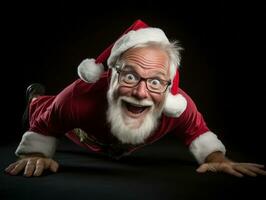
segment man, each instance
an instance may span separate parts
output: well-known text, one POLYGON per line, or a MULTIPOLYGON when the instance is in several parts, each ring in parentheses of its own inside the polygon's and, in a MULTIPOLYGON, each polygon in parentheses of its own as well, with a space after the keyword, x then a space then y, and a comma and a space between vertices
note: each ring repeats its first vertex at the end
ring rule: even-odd
POLYGON ((170 132, 183 137, 185 143, 200 164, 197 171, 201 173, 208 171, 216 172, 220 171, 240 177, 244 175, 255 176, 259 174, 266 175, 263 165, 252 163, 236 163, 225 157, 225 147, 215 134, 210 131, 191 98, 178 86, 179 80, 178 67, 180 63, 179 45, 174 42, 169 42, 165 34, 161 29, 149 27, 139 19, 112 45, 108 48, 96 59, 86 59, 77 67, 80 78, 66 88, 56 96, 45 96, 43 87, 35 83, 28 88, 29 110, 29 129, 24 135, 16 151, 20 159, 6 168, 6 172, 12 175, 16 175, 23 171, 25 176, 40 176, 46 169, 57 172, 59 164, 52 158, 56 149, 56 139, 65 134, 76 143, 95 152, 104 153, 115 159, 122 157, 146 145, 154 142, 170 132), (102 63, 107 60, 109 70, 105 73, 102 63))

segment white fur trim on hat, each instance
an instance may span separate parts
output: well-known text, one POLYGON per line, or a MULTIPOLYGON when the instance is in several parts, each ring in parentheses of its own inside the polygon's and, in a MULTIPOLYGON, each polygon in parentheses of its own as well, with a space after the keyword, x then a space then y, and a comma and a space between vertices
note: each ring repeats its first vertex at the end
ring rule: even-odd
POLYGON ((100 77, 103 71, 104 71, 104 67, 103 64, 99 63, 97 64, 95 63, 95 59, 86 59, 82 61, 78 67, 78 74, 80 78, 86 82, 93 83, 97 81, 100 77))
POLYGON ((30 131, 26 131, 28 132, 25 132, 19 145, 16 150, 15 154, 18 156, 33 153, 40 153, 46 156, 51 158, 54 154, 56 149, 56 138, 51 136, 46 136, 30 131))
POLYGON ((107 62, 110 69, 114 63, 120 55, 120 54, 124 52, 130 48, 138 44, 150 42, 157 42, 164 43, 168 44, 169 42, 165 34, 161 29, 157 28, 142 28, 144 29, 132 30, 130 31, 117 40, 113 47, 111 51, 111 53, 107 61, 107 62))
POLYGON ((223 146, 223 144, 212 131, 208 131, 206 132, 195 139, 192 142, 189 147, 189 148, 191 152, 194 156, 198 162, 200 164, 204 163, 205 160, 207 156, 213 152, 217 151, 221 151, 224 155, 226 151, 224 144, 223 146))
POLYGON ((166 116, 173 117, 179 117, 185 110, 187 106, 187 102, 185 98, 181 94, 173 95, 170 93, 168 93, 164 107, 164 111, 163 111, 166 116))

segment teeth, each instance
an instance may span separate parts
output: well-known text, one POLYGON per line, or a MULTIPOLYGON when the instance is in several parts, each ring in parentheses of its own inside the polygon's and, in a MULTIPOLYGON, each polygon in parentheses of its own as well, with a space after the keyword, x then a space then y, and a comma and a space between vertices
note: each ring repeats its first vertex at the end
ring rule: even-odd
POLYGON ((147 105, 143 105, 132 102, 124 100, 123 99, 124 103, 129 104, 135 107, 141 108, 146 107, 151 107, 151 105, 145 104, 147 105))
POLYGON ((136 107, 142 108, 140 107, 145 107, 145 106, 133 104, 132 103, 128 103, 136 107))

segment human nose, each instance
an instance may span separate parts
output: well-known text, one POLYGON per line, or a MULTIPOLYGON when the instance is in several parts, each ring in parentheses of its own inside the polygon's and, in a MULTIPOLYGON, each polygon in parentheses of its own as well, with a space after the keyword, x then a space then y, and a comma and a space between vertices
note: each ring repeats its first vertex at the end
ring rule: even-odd
POLYGON ((133 89, 133 96, 137 98, 138 99, 144 99, 148 97, 148 91, 146 87, 146 84, 144 80, 143 80, 134 88, 133 89))

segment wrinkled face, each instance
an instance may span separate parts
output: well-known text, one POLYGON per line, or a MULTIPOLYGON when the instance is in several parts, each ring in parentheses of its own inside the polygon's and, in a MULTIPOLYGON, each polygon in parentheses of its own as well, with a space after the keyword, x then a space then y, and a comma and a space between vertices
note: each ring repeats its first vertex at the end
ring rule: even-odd
MULTIPOLYGON (((128 51, 122 56, 122 60, 124 60, 125 64, 123 70, 128 72, 127 77, 135 79, 134 75, 144 78, 155 78, 153 80, 156 84, 155 80, 169 80, 168 65, 168 57, 165 53, 158 49, 150 48, 136 48, 128 51)), ((149 91, 146 84, 144 80, 141 80, 137 86, 133 87, 128 87, 122 84, 118 88, 117 95, 118 97, 123 96, 132 98, 139 101, 153 102, 155 110, 159 111, 163 105, 165 97, 165 93, 158 93, 149 91)), ((147 113, 151 111, 151 106, 145 106, 141 107, 137 106, 132 103, 124 101, 122 104, 123 108, 122 107, 124 116, 136 119, 140 123, 136 123, 136 127, 140 125, 144 119, 147 113)))
POLYGON ((156 92, 162 80, 166 82, 170 80, 169 69, 168 55, 157 47, 140 47, 138 48, 134 48, 127 51, 123 54, 121 59, 124 64, 119 75, 119 81, 117 81, 117 85, 112 92, 112 101, 109 97, 109 105, 108 118, 111 125, 113 134, 121 138, 124 142, 135 143, 141 143, 157 126, 157 122, 162 112, 166 94, 165 92, 156 92), (134 82, 139 84, 131 86, 134 82))

